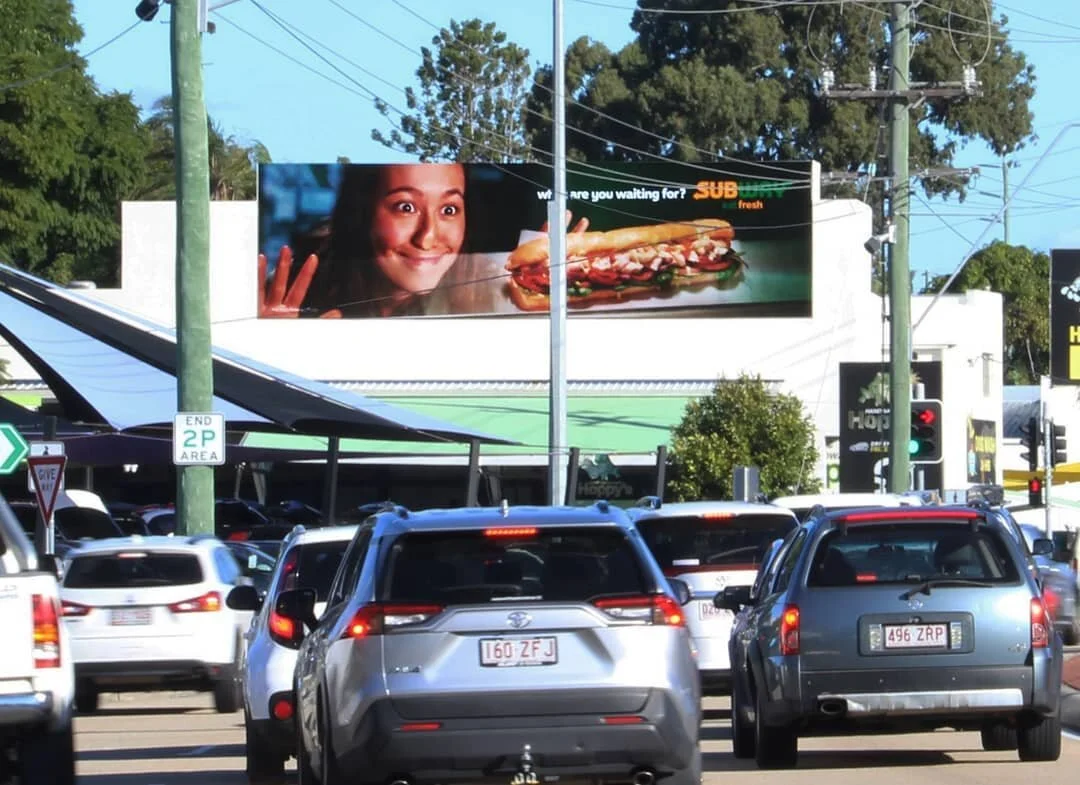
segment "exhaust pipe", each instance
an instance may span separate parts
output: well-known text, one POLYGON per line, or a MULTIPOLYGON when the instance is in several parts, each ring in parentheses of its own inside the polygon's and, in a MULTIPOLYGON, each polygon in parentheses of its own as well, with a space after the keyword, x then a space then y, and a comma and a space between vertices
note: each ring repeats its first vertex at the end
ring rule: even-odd
POLYGON ((390 781, 389 785, 412 785, 411 780, 398 778, 390 781))
POLYGON ((847 711, 847 701, 841 698, 830 698, 819 701, 819 710, 822 715, 832 718, 841 717, 845 715, 847 711))
POLYGON ((632 776, 633 785, 655 785, 656 781, 655 773, 651 770, 647 769, 643 769, 635 772, 632 776))

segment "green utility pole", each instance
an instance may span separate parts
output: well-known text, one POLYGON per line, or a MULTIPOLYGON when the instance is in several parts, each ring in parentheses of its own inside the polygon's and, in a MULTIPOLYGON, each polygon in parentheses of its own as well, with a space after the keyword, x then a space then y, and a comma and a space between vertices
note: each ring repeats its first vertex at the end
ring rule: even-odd
POLYGON ((891 196, 890 209, 895 230, 895 239, 890 248, 889 259, 890 349, 890 428, 889 451, 889 490, 894 493, 908 490, 910 486, 910 459, 909 452, 911 420, 911 288, 909 272, 910 189, 909 166, 909 112, 910 12, 909 0, 892 3, 890 14, 891 44, 889 90, 891 94, 890 141, 891 196))
MULTIPOLYGON (((174 105, 177 191, 176 238, 176 307, 178 412, 208 413, 212 411, 213 387, 210 316, 209 226, 210 222, 208 130, 202 79, 201 18, 205 14, 206 0, 171 0, 171 33, 172 94, 174 105)), ((214 469, 211 465, 177 466, 177 530, 182 534, 214 533, 214 469)))

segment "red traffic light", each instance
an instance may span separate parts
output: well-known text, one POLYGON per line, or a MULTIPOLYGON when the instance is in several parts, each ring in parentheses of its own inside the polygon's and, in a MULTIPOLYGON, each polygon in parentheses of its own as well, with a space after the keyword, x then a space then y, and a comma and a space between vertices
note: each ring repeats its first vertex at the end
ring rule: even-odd
POLYGON ((930 407, 916 411, 915 416, 920 423, 924 425, 932 425, 936 419, 936 414, 930 407))
POLYGON ((1029 493, 1037 493, 1041 492, 1041 480, 1034 478, 1029 480, 1028 487, 1029 493))

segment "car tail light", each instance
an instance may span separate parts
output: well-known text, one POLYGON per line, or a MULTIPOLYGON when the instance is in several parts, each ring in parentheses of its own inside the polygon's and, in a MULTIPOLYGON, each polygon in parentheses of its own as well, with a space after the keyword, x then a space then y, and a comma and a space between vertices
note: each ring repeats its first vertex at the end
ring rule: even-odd
POLYGON ((974 510, 961 510, 921 509, 907 507, 903 508, 884 508, 870 511, 844 514, 836 518, 837 522, 845 523, 896 522, 901 523, 911 520, 972 520, 981 517, 979 512, 974 510))
POLYGON ((300 554, 300 547, 296 547, 289 551, 282 566, 282 584, 279 593, 297 588, 298 571, 300 554))
POLYGON ((1061 598, 1059 594, 1050 587, 1046 587, 1043 591, 1043 603, 1047 613, 1049 623, 1052 624, 1058 613, 1061 603, 1061 598))
POLYGON ((399 730, 407 732, 419 732, 439 730, 442 726, 440 722, 412 722, 410 723, 406 723, 400 726, 399 730))
POLYGON ((715 511, 713 512, 709 512, 703 513, 700 517, 704 520, 727 520, 735 517, 734 512, 723 512, 715 511))
POLYGON ((300 642, 297 635, 297 624, 292 620, 276 612, 278 611, 271 609, 268 620, 268 629, 271 639, 277 643, 292 648, 298 648, 300 642))
POLYGON ((800 612, 798 607, 793 605, 787 605, 782 613, 780 625, 780 654, 785 655, 796 655, 800 653, 800 612))
POLYGON ((374 603, 360 608, 346 627, 343 637, 358 639, 382 634, 391 629, 423 622, 442 612, 443 607, 438 605, 423 605, 374 603))
POLYGON ((682 609, 674 599, 664 595, 644 595, 640 596, 611 597, 598 599, 593 602, 595 606, 616 619, 632 621, 644 621, 652 624, 674 626, 685 626, 686 621, 682 609))
POLYGON ((1041 598, 1032 598, 1030 602, 1030 623, 1032 648, 1045 648, 1049 646, 1049 622, 1047 610, 1041 598))
POLYGON ((877 576, 873 573, 860 573, 856 575, 856 583, 872 583, 877 581, 877 576))
POLYGON ((216 612, 222 609, 221 595, 217 592, 209 592, 201 596, 169 605, 168 609, 174 613, 212 612, 216 612))
POLYGON ((518 537, 533 537, 537 535, 538 531, 537 527, 498 527, 494 528, 488 528, 484 530, 484 535, 491 538, 518 537))
POLYGON ((92 607, 68 601, 62 601, 62 615, 65 617, 86 617, 93 609, 92 607))
POLYGON ((34 593, 32 601, 33 645, 32 655, 35 668, 56 668, 60 666, 60 639, 59 620, 61 612, 58 601, 54 598, 34 593))

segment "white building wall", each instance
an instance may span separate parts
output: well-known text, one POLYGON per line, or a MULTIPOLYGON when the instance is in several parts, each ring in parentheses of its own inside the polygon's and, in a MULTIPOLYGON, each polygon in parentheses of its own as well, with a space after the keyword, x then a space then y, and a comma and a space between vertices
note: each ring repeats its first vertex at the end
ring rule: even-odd
MULTIPOLYGON (((871 208, 855 200, 827 200, 814 203, 812 318, 570 318, 568 329, 568 375, 571 380, 709 380, 751 372, 773 380, 804 401, 823 438, 837 434, 839 413, 838 363, 883 360, 882 299, 870 293, 871 259, 862 245, 872 232, 871 208)), ((215 345, 313 379, 379 381, 534 381, 548 378, 548 323, 545 316, 477 318, 307 319, 257 319, 257 204, 253 202, 213 202, 211 212, 211 315, 215 345)), ((942 297, 913 337, 915 360, 942 360, 948 455, 965 454, 967 416, 995 421, 1001 439, 1002 297, 989 291, 942 297)), ((175 208, 173 202, 129 202, 122 205, 123 266, 121 288, 86 292, 110 304, 170 327, 175 324, 175 208)), ((949 460, 945 482, 947 488, 967 484, 964 461, 949 460)), ((14 361, 10 373, 16 380, 37 378, 24 362, 14 361)), ((917 320, 930 298, 915 297, 911 311, 917 320)), ((11 348, 0 346, 0 356, 12 357, 11 348)))

